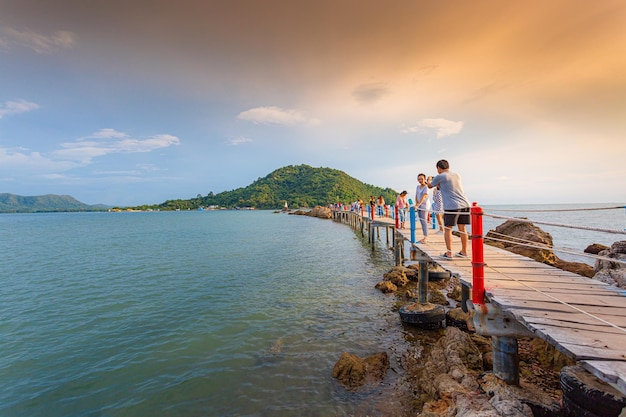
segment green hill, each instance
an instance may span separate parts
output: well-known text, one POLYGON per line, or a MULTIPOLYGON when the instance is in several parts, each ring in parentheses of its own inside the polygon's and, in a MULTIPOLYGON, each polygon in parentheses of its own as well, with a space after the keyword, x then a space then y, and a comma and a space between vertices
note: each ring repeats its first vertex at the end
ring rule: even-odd
POLYGON ((169 200, 155 207, 162 210, 179 209, 195 209, 199 207, 217 206, 230 208, 235 207, 253 207, 259 209, 278 209, 283 207, 286 200, 290 208, 294 208, 333 204, 337 202, 348 203, 361 199, 365 202, 369 201, 370 195, 377 196, 382 195, 388 203, 395 202, 397 192, 389 188, 382 188, 364 183, 339 170, 328 168, 316 168, 306 165, 288 166, 276 170, 263 178, 259 178, 247 187, 224 192, 217 194, 209 193, 206 197, 199 196, 189 200, 169 200))
POLYGON ((88 211, 100 211, 108 209, 102 205, 90 205, 83 203, 68 195, 55 195, 51 194, 40 196, 23 196, 6 193, 0 193, 0 213, 51 212, 88 211))

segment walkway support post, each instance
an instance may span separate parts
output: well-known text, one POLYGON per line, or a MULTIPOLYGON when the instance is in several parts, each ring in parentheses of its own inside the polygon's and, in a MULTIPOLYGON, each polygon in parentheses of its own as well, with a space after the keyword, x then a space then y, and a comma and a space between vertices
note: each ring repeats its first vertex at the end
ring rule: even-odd
POLYGON ((510 385, 519 385, 519 367, 518 344, 517 339, 513 337, 497 336, 492 336, 492 347, 493 369, 494 375, 510 385))
POLYGON ((484 265, 483 234, 483 226, 482 222, 483 218, 483 210, 475 201, 470 209, 471 217, 471 233, 472 255, 472 275, 473 279, 472 290, 472 300, 473 304, 484 304, 484 265))
POLYGON ((394 208, 395 220, 395 225, 396 229, 399 229, 399 222, 398 213, 398 209, 397 204, 394 208))

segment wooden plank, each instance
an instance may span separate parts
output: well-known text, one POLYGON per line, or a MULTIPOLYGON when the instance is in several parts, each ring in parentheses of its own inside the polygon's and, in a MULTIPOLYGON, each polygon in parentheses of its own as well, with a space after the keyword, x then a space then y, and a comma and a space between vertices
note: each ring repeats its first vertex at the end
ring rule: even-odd
POLYGON ((513 300, 532 301, 561 302, 568 304, 575 305, 580 308, 585 309, 580 306, 595 306, 618 307, 626 309, 626 297, 624 297, 607 292, 603 294, 576 294, 561 292, 549 292, 547 291, 541 292, 525 288, 513 289, 497 288, 493 290, 489 289, 486 290, 490 298, 497 298, 513 300))
POLYGON ((576 361, 587 360, 598 360, 621 361, 626 360, 626 356, 623 351, 611 349, 604 349, 562 342, 560 343, 556 343, 546 339, 543 339, 554 345, 555 348, 567 356, 576 360, 576 361))
POLYGON ((562 327, 537 323, 532 323, 526 322, 522 319, 517 319, 539 337, 553 345, 559 350, 568 356, 577 360, 589 359, 620 360, 626 360, 626 352, 624 348, 626 345, 626 333, 618 333, 600 332, 591 330, 562 327))
MULTIPOLYGON (((588 325, 603 326, 611 328, 611 326, 594 317, 597 317, 616 326, 626 329, 626 316, 597 316, 593 317, 583 314, 575 314, 549 311, 523 310, 519 317, 525 322, 535 323, 542 322, 545 320, 554 322, 556 326, 569 327, 575 327, 588 325)), ((621 330, 615 329, 615 333, 621 330)), ((605 330, 609 331, 613 330, 605 330)))
MULTIPOLYGON (((559 312, 571 314, 583 314, 571 307, 579 307, 577 306, 570 306, 555 302, 533 301, 510 300, 506 298, 496 297, 490 299, 490 301, 499 308, 513 313, 518 310, 522 312, 528 310, 532 310, 552 312, 559 312)), ((622 317, 626 316, 626 312, 623 308, 617 307, 609 307, 585 306, 584 311, 592 315, 601 317, 605 316, 610 317, 618 316, 622 317)))
POLYGON ((582 367, 597 377, 604 381, 609 383, 626 395, 626 362, 616 361, 606 361, 586 360, 581 362, 582 367))

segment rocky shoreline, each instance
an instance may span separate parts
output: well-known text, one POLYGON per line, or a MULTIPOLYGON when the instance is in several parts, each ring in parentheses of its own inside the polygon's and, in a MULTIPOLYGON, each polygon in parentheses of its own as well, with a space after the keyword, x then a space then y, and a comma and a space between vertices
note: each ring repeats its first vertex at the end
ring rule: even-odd
MULTIPOLYGON (((428 283, 429 302, 446 306, 447 328, 427 331, 405 326, 407 345, 394 352, 396 361, 401 365, 401 375, 394 379, 392 391, 378 400, 380 404, 374 408, 385 412, 366 411, 363 415, 383 415, 432 417, 455 416, 469 417, 478 416, 558 416, 565 415, 562 405, 561 369, 575 364, 542 339, 519 339, 520 383, 516 386, 506 384, 492 374, 491 339, 469 331, 466 324, 467 316, 461 309, 460 283, 454 277, 428 283), (423 345, 424 332, 429 332, 432 343, 423 345)), ((498 242, 497 246, 571 272, 626 289, 626 269, 611 260, 596 261, 595 268, 585 264, 560 260, 550 249, 534 249, 521 245, 504 245, 498 242)), ((378 352, 364 359, 348 352, 343 352, 333 370, 333 376, 349 390, 356 391, 367 385, 384 384, 390 361, 387 352, 378 352)), ((393 267, 376 286, 381 292, 391 294, 397 298, 395 309, 407 304, 416 302, 418 274, 417 265, 393 267)), ((553 241, 549 234, 529 223, 509 220, 496 228, 495 232, 551 246, 553 241)), ((591 245, 586 251, 599 254, 607 258, 626 259, 626 242, 617 242, 610 247, 591 245)), ((292 213, 330 219, 330 210, 320 207, 310 211, 292 213)))

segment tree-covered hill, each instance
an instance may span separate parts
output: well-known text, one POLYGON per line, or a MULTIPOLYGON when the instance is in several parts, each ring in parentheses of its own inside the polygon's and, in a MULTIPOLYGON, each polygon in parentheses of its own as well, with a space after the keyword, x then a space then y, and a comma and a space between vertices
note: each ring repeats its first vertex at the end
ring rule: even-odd
POLYGON ((57 195, 51 194, 39 196, 23 196, 7 193, 0 193, 0 212, 5 213, 52 212, 87 211, 99 211, 106 210, 108 207, 101 205, 90 205, 83 203, 68 195, 57 195))
POLYGON ((259 209, 281 209, 286 201, 290 207, 313 207, 317 205, 328 205, 336 202, 349 203, 361 199, 365 202, 369 201, 370 194, 374 196, 383 195, 387 203, 394 203, 397 194, 394 190, 366 184, 354 178, 339 170, 328 168, 316 168, 306 165, 288 166, 276 170, 263 178, 259 178, 247 187, 215 194, 211 193, 204 197, 200 196, 189 200, 169 200, 156 207, 162 210, 175 209, 195 209, 199 207, 217 206, 224 207, 253 207, 259 209))

